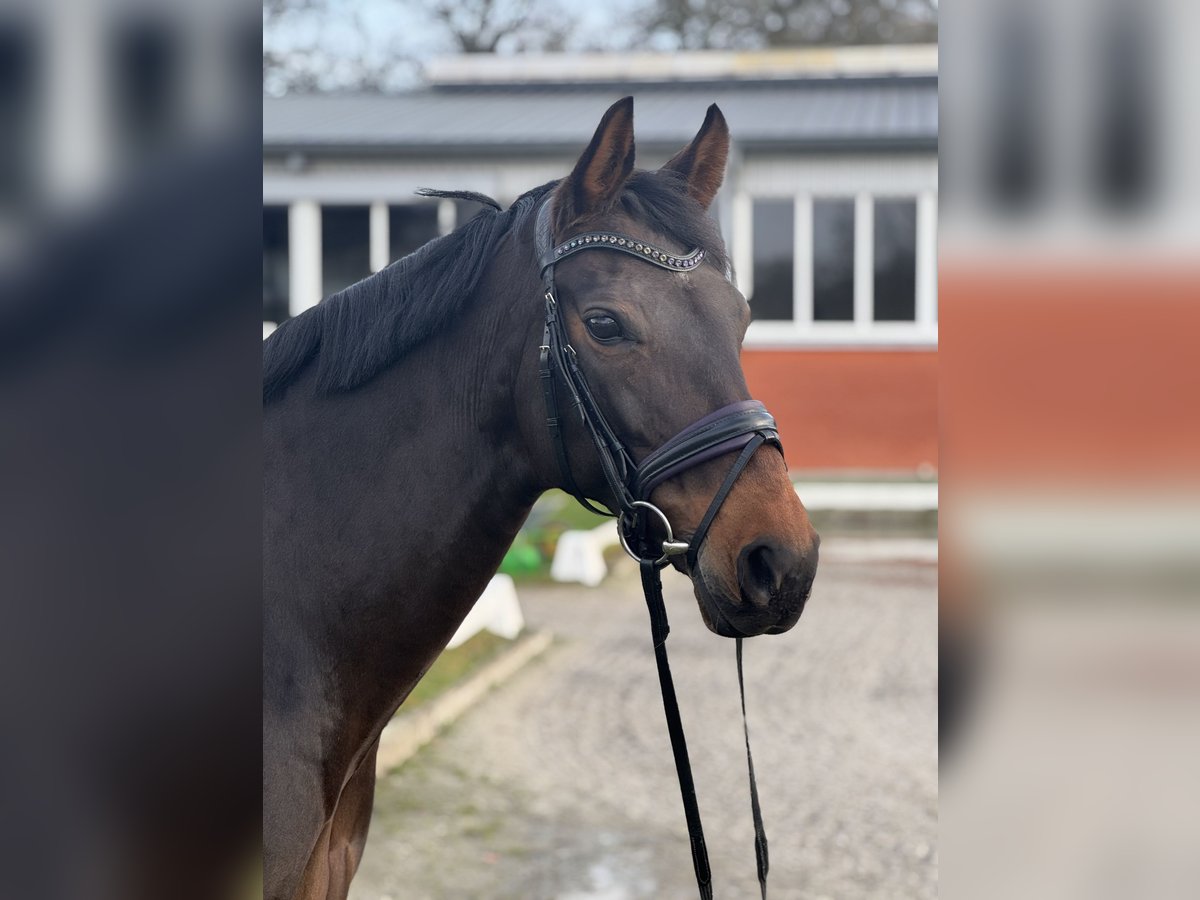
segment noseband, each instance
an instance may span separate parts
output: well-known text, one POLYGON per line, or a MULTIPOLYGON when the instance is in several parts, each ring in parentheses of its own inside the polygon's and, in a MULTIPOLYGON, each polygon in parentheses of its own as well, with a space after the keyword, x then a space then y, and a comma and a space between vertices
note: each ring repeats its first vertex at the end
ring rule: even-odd
MULTIPOLYGON (((674 556, 684 555, 689 574, 695 578, 700 548, 716 515, 755 452, 766 443, 783 453, 774 418, 758 400, 733 402, 695 421, 637 463, 600 410, 569 342, 556 294, 554 268, 562 260, 584 250, 601 249, 625 253, 668 271, 684 273, 703 264, 704 250, 697 248, 682 256, 615 232, 588 232, 554 246, 551 222, 551 203, 547 200, 538 212, 534 242, 545 297, 545 327, 539 351, 539 370, 549 430, 563 484, 578 501, 592 512, 617 518, 619 537, 627 553, 638 561, 649 612, 659 677, 687 822, 694 866, 701 898, 712 898, 711 876, 686 745, 665 648, 669 627, 662 595, 660 571, 674 556), (664 482, 703 463, 737 451, 738 455, 689 541, 677 540, 665 513, 649 501, 654 490, 664 482), (582 493, 574 477, 566 450, 558 394, 560 384, 566 391, 570 409, 576 411, 595 448, 609 493, 616 501, 617 512, 597 507, 582 493), (666 538, 651 540, 653 518, 662 526, 666 538)), ((746 744, 759 883, 765 900, 768 859, 747 728, 746 744)), ((736 641, 737 668, 745 727, 745 701, 742 668, 742 638, 736 641)))

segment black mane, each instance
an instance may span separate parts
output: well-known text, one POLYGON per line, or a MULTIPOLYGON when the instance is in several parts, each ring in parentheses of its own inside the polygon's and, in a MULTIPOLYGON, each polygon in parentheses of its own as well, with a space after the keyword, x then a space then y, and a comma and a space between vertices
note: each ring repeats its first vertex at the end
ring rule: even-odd
MULTIPOLYGON (((371 276, 324 299, 320 304, 285 322, 263 343, 263 402, 274 400, 315 357, 317 366, 317 389, 324 393, 347 391, 359 386, 402 358, 407 352, 447 326, 460 313, 475 290, 503 236, 526 220, 557 182, 551 182, 523 194, 505 211, 493 199, 466 192, 421 191, 424 196, 461 197, 488 206, 450 234, 437 238, 371 276)), ((619 201, 624 213, 675 239, 683 248, 702 247, 710 263, 725 271, 729 263, 716 225, 687 194, 683 180, 672 172, 640 172, 630 177, 619 201)))

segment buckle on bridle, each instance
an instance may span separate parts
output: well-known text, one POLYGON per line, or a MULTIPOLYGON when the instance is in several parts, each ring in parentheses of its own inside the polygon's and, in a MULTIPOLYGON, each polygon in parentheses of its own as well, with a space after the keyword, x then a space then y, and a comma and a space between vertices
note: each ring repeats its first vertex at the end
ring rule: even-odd
MULTIPOLYGON (((631 506, 644 508, 656 514, 663 525, 666 532, 666 536, 661 545, 662 555, 653 561, 656 566, 665 566, 671 556, 686 554, 689 548, 689 543, 681 541, 676 541, 669 521, 666 515, 660 508, 646 501, 637 500, 632 502, 631 506)), ((627 522, 626 515, 622 514, 620 521, 618 531, 620 542, 626 553, 636 561, 641 562, 646 561, 631 548, 627 534, 627 522)), ((632 529, 636 522, 628 521, 628 528, 632 529)))

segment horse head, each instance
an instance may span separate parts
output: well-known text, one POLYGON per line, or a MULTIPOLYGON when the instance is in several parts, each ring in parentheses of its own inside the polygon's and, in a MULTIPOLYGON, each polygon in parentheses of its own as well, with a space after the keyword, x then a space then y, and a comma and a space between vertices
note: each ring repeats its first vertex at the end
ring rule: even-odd
MULTIPOLYGON (((552 299, 571 355, 607 424, 635 467, 674 437, 718 410, 740 409, 750 398, 738 355, 752 312, 734 284, 719 232, 708 211, 722 183, 729 149, 730 133, 718 106, 711 106, 697 136, 658 171, 634 170, 633 98, 626 98, 609 109, 570 174, 553 188, 541 219, 562 259, 553 261, 552 299), (638 252, 572 253, 573 238, 606 243, 628 239, 638 252)), ((817 565, 819 539, 791 483, 782 453, 769 441, 754 450, 714 515, 696 552, 669 556, 670 562, 692 579, 703 620, 715 634, 734 637, 787 631, 797 622, 810 593, 817 565)), ((693 541, 741 446, 680 470, 654 486, 646 500, 662 511, 679 539, 693 541)), ((571 387, 560 385, 564 453, 579 494, 601 500, 615 510, 626 506, 601 462, 593 435, 570 406, 571 387)), ((571 487, 555 472, 557 486, 571 487)))

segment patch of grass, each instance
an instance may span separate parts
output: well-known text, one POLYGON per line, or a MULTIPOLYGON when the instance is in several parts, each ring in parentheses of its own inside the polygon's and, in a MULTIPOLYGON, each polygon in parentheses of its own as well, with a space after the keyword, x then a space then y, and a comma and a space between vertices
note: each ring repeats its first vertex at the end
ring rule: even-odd
POLYGON ((458 647, 443 651, 403 704, 401 712, 407 712, 433 699, 469 676, 514 643, 510 640, 486 631, 482 631, 458 647))
POLYGON ((561 526, 560 531, 569 529, 584 530, 589 530, 607 522, 612 522, 610 518, 593 513, 581 506, 575 499, 565 492, 554 490, 546 494, 540 502, 544 502, 548 505, 553 504, 552 523, 561 526))

